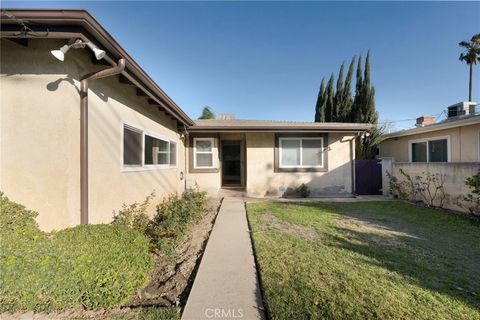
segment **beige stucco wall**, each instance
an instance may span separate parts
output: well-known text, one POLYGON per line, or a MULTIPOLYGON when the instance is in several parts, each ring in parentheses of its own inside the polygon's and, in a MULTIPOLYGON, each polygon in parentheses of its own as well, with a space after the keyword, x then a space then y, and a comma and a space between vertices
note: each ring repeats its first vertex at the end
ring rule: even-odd
MULTIPOLYGON (((407 179, 399 172, 402 170, 411 177, 420 176, 425 178, 426 174, 437 175, 438 178, 443 177, 443 185, 445 196, 443 203, 444 208, 461 211, 466 211, 465 207, 458 206, 458 201, 462 202, 462 198, 471 191, 465 184, 465 179, 478 173, 480 169, 480 163, 405 163, 393 162, 392 165, 393 176, 397 177, 400 181, 404 181, 407 179)), ((435 205, 440 205, 440 192, 435 201, 435 205)), ((432 184, 431 189, 432 195, 435 190, 432 184)), ((424 200, 420 195, 417 200, 424 200)))
POLYGON ((443 130, 394 138, 389 139, 381 143, 379 157, 392 157, 399 162, 409 162, 409 152, 408 148, 410 140, 422 139, 436 137, 442 137, 449 136, 451 145, 451 162, 471 162, 480 161, 480 144, 479 140, 480 136, 480 124, 471 125, 443 130))
MULTIPOLYGON (((281 197, 285 191, 289 192, 303 183, 307 184, 311 191, 311 196, 326 195, 333 195, 352 194, 352 173, 351 152, 354 147, 353 136, 345 136, 340 133, 329 133, 328 172, 304 172, 300 173, 274 172, 274 163, 275 133, 254 133, 231 133, 211 134, 221 140, 244 140, 246 145, 246 191, 249 196, 256 197, 281 197)), ((218 147, 215 152, 215 163, 219 171, 214 173, 193 173, 189 172, 188 177, 189 184, 197 183, 201 190, 207 191, 212 195, 216 195, 221 187, 221 163, 219 159, 218 147)), ((216 144, 218 146, 218 139, 216 144)))
POLYGON ((352 179, 351 146, 355 147, 351 142, 352 136, 345 136, 341 134, 329 133, 328 138, 329 145, 328 156, 328 172, 304 172, 300 173, 274 172, 274 157, 275 137, 274 133, 246 133, 247 151, 247 193, 252 196, 258 197, 269 196, 282 196, 284 191, 288 191, 297 187, 304 182, 311 191, 311 196, 348 194, 352 192, 352 179))
MULTIPOLYGON (((202 191, 207 192, 208 195, 212 197, 216 197, 221 187, 221 176, 220 171, 221 165, 220 161, 219 144, 218 134, 206 134, 205 137, 209 137, 214 138, 213 155, 213 168, 215 172, 204 172, 198 173, 194 170, 192 170, 194 160, 192 151, 187 153, 187 158, 190 164, 187 175, 187 187, 198 187, 202 191)), ((187 147, 189 148, 193 148, 193 144, 187 147)), ((193 142, 193 136, 191 141, 193 142)))
MULTIPOLYGON (((201 136, 214 138, 214 147, 213 151, 214 159, 214 168, 217 172, 197 173, 190 168, 188 173, 187 184, 189 186, 193 186, 197 185, 201 190, 207 192, 209 196, 216 197, 221 187, 221 162, 220 141, 225 140, 237 140, 245 142, 245 133, 214 133, 210 134, 206 133, 201 136)), ((243 172, 242 180, 246 180, 245 176, 247 172, 243 172)), ((193 162, 193 158, 187 160, 193 162)), ((199 136, 195 134, 192 136, 199 136)), ((241 151, 245 153, 245 150, 241 151)))
MULTIPOLYGON (((1 92, 0 135, 1 139, 0 188, 8 197, 40 213, 38 220, 41 228, 46 230, 63 228, 80 223, 79 160, 80 156, 79 127, 79 109, 78 80, 81 75, 102 68, 91 64, 88 50, 70 50, 63 63, 55 59, 49 51, 63 45, 60 40, 30 40, 28 48, 1 39, 1 75, 0 80, 1 92)), ((153 190, 159 196, 183 190, 183 183, 180 179, 180 172, 184 170, 184 148, 173 120, 146 103, 146 99, 136 96, 134 87, 118 83, 118 76, 91 82, 89 97, 89 218, 91 223, 105 223, 111 221, 113 210, 118 210, 122 204, 142 200, 153 190), (177 142, 177 168, 124 172, 122 166, 123 122, 168 138, 177 142)))

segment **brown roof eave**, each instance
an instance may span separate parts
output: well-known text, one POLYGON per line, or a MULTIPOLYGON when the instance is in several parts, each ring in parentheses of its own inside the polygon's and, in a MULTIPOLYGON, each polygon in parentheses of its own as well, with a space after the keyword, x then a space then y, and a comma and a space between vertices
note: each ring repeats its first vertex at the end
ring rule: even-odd
POLYGON ((344 129, 340 128, 336 129, 332 128, 303 128, 299 127, 295 128, 294 127, 284 128, 254 128, 250 127, 238 128, 233 127, 229 128, 221 127, 204 127, 192 126, 187 129, 191 132, 339 132, 352 133, 363 132, 369 129, 350 129, 346 128, 344 129))
MULTIPOLYGON (((113 38, 87 11, 83 10, 21 9, 7 9, 7 11, 20 19, 43 24, 38 26, 34 24, 29 25, 29 27, 40 32, 48 30, 47 37, 56 38, 72 38, 79 37, 93 42, 107 50, 109 55, 104 59, 112 65, 121 57, 127 61, 127 67, 123 74, 133 82, 142 82, 137 84, 151 93, 150 97, 155 100, 163 107, 170 111, 175 118, 187 126, 192 126, 194 123, 156 83, 148 75, 134 60, 113 38)), ((2 15, 2 37, 12 36, 19 33, 17 29, 5 27, 9 25, 18 25, 14 20, 2 15)))

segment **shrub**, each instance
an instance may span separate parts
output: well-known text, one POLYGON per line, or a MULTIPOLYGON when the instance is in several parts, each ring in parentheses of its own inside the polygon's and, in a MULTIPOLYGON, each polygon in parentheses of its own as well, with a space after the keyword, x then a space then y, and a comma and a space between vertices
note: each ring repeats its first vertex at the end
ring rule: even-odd
POLYGON ((135 203, 129 205, 123 204, 122 209, 117 212, 113 212, 114 216, 113 219, 112 224, 118 226, 122 226, 134 229, 140 232, 145 233, 150 222, 150 218, 147 214, 147 210, 149 205, 151 201, 155 196, 153 191, 143 202, 139 203, 135 202, 135 203))
POLYGON ((25 233, 26 232, 39 231, 38 226, 35 220, 39 213, 27 209, 22 205, 9 200, 4 194, 3 192, 0 192, 0 226, 1 230, 8 230, 25 233))
POLYGON ((158 248, 167 251, 171 251, 173 245, 185 235, 191 221, 203 216, 208 211, 206 193, 204 192, 199 192, 197 188, 189 188, 180 197, 176 194, 171 194, 160 203, 157 207, 157 211, 152 221, 149 226, 147 231, 153 242, 158 248))
POLYGON ((11 202, 2 195, 2 215, 0 229, 1 242, 0 259, 0 312, 11 312, 28 310, 41 311, 61 310, 68 308, 81 308, 94 309, 118 305, 126 301, 147 279, 147 274, 152 265, 152 259, 149 253, 149 240, 139 232, 119 226, 103 225, 83 225, 51 233, 46 233, 39 231, 33 219, 36 213, 26 210, 23 206, 11 202))
POLYGON ((402 169, 398 171, 405 178, 401 181, 396 177, 387 172, 387 174, 390 180, 390 192, 401 199, 412 201, 414 201, 420 198, 427 206, 442 208, 446 197, 444 188, 445 178, 445 174, 422 172, 422 175, 411 176, 402 169))
POLYGON ((143 233, 150 238, 153 249, 158 249, 170 255, 173 253, 174 247, 179 240, 183 238, 189 227, 192 221, 204 215, 208 210, 206 192, 200 192, 196 187, 185 190, 180 197, 176 194, 170 194, 157 206, 155 215, 151 221, 145 211, 154 195, 154 194, 149 195, 143 202, 129 205, 124 204, 122 208, 118 213, 114 213, 113 225, 125 227, 139 231, 143 233))
POLYGON ((465 184, 467 186, 470 188, 470 192, 462 199, 467 203, 465 206, 468 211, 472 214, 476 214, 476 215, 480 214, 480 170, 478 173, 466 179, 465 184))
POLYGON ((303 183, 298 187, 296 188, 296 192, 299 196, 303 198, 307 198, 310 194, 310 191, 307 185, 303 183))

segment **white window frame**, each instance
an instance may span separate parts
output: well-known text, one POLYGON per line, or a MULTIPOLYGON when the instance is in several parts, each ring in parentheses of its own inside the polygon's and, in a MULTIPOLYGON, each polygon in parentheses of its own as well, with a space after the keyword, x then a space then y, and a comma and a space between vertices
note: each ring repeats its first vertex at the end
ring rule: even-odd
POLYGON ((194 169, 210 169, 215 168, 214 147, 214 142, 215 138, 208 138, 198 137, 193 139, 193 149, 194 165, 194 169), (209 141, 211 144, 211 151, 207 152, 203 151, 198 152, 200 154, 211 154, 212 156, 212 165, 210 166, 198 166, 197 163, 197 153, 196 147, 197 141, 209 141))
POLYGON ((121 132, 122 132, 121 144, 120 167, 122 172, 139 171, 167 169, 177 168, 178 158, 178 142, 171 139, 165 136, 157 134, 146 129, 140 128, 140 127, 127 122, 122 122, 121 132), (175 165, 170 165, 170 152, 168 152, 168 160, 167 164, 145 164, 145 135, 164 141, 168 143, 168 150, 170 150, 170 143, 172 142, 176 144, 175 152, 176 156, 176 161, 175 165), (132 165, 124 164, 124 130, 125 128, 142 134, 141 158, 142 160, 140 165, 132 165))
POLYGON ((429 154, 429 141, 443 140, 447 140, 447 162, 451 162, 451 142, 450 135, 446 136, 439 136, 420 139, 416 139, 410 140, 408 142, 408 150, 409 162, 413 162, 412 144, 417 143, 422 143, 422 142, 426 143, 426 151, 427 161, 424 163, 430 163, 429 154))
POLYGON ((322 137, 280 137, 279 140, 279 168, 324 168, 324 156, 325 152, 324 138, 322 137), (321 165, 312 166, 310 165, 302 165, 303 159, 303 154, 302 150, 303 148, 303 144, 302 140, 320 140, 321 142, 321 165), (283 151, 283 149, 282 142, 286 140, 300 140, 300 165, 285 165, 282 163, 283 159, 282 155, 283 151))

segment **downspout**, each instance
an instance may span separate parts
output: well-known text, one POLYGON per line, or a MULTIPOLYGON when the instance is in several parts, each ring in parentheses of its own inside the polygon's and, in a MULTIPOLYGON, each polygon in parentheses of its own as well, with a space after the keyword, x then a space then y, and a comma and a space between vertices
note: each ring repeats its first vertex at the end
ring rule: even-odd
POLYGON ((116 66, 96 72, 87 74, 81 77, 80 86, 80 200, 81 220, 81 224, 88 224, 88 99, 89 81, 107 77, 121 73, 125 68, 125 61, 122 57, 118 61, 116 66))
POLYGON ((189 154, 189 147, 190 149, 189 140, 189 131, 188 133, 187 128, 184 124, 185 137, 184 146, 185 146, 184 165, 184 189, 186 192, 187 188, 187 176, 188 164, 187 162, 191 160, 188 158, 189 154))
POLYGON ((355 197, 356 191, 356 179, 355 160, 355 146, 356 140, 359 135, 359 133, 356 133, 352 139, 350 141, 350 149, 351 169, 351 173, 352 177, 351 181, 352 195, 354 195, 355 197))

